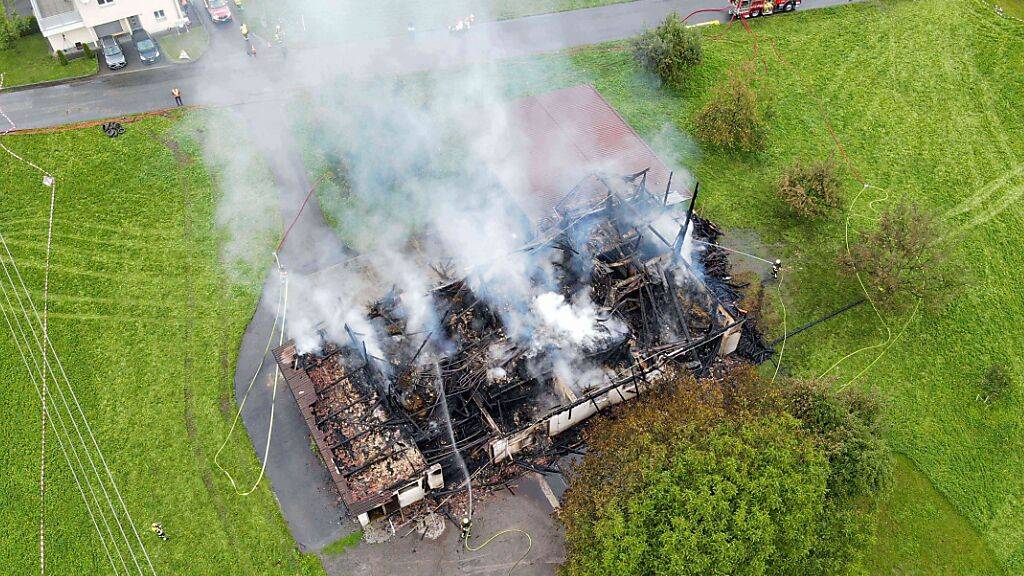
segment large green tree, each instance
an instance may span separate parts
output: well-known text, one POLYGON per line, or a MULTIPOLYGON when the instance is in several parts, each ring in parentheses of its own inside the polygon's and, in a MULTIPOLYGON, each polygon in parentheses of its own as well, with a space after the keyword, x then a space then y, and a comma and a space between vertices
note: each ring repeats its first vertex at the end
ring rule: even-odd
POLYGON ((832 574, 856 573, 863 548, 868 541, 869 524, 864 502, 881 485, 879 469, 884 468, 884 446, 875 442, 873 413, 862 416, 864 403, 853 397, 838 396, 815 384, 799 383, 776 389, 758 380, 752 371, 742 370, 723 385, 695 382, 677 374, 664 392, 654 394, 590 429, 588 454, 580 466, 563 503, 561 517, 566 526, 567 559, 562 571, 570 576, 832 574), (854 464, 850 470, 835 470, 832 464, 854 464))

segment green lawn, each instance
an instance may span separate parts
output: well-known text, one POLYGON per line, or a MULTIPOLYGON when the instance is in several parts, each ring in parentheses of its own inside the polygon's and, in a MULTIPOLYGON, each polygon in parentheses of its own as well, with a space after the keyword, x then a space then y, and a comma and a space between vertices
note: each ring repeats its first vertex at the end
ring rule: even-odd
POLYGON ((877 526, 878 548, 866 557, 866 564, 872 574, 885 575, 899 574, 904 575, 916 574, 941 576, 964 574, 999 574, 1000 570, 994 556, 971 526, 931 484, 926 476, 907 458, 901 456, 896 459, 895 480, 900 489, 885 496, 880 503, 877 526))
POLYGON ((51 54, 49 44, 42 35, 36 34, 26 37, 17 39, 13 48, 6 50, 0 50, 0 71, 5 75, 4 86, 8 87, 66 78, 71 78, 95 74, 98 69, 97 60, 81 58, 69 61, 68 66, 62 66, 51 54))
MULTIPOLYGON (((191 138, 197 117, 178 122, 159 117, 128 125, 126 134, 111 141, 97 127, 43 135, 5 137, 4 142, 20 154, 55 170, 58 190, 50 281, 50 333, 136 524, 146 542, 157 573, 219 576, 227 574, 293 575, 322 573, 318 559, 297 552, 266 480, 251 496, 238 497, 212 461, 234 413, 232 377, 239 340, 258 298, 258 273, 243 282, 219 265, 222 235, 214 225, 215 181, 191 138), (152 521, 161 521, 172 540, 161 543, 146 529, 152 521)), ((6 574, 30 574, 38 570, 39 404, 4 323, 0 341, 0 411, 7 415, 0 453, 0 561, 6 574)), ((110 569, 52 432, 48 435, 47 524, 48 574, 108 574, 110 569)), ((0 206, 0 226, 38 303, 42 298, 42 265, 47 228, 48 195, 37 173, 5 156, 0 161, 0 184, 5 200, 0 206)), ((252 483, 260 469, 245 431, 237 431, 220 460, 243 483, 252 483)))
POLYGON ((1016 17, 1016 18, 1024 20, 1024 0, 998 0, 997 5, 1001 6, 1007 13, 1016 17))
POLYGON ((195 61, 204 54, 209 46, 209 34, 203 26, 196 25, 188 32, 182 34, 172 33, 162 36, 157 39, 162 53, 168 60, 186 62, 187 60, 178 59, 183 49, 186 51, 191 61, 195 61))
MULTIPOLYGON (((851 210, 854 230, 865 225, 869 202, 911 199, 940 212, 955 241, 950 256, 965 282, 946 308, 914 317, 901 337, 890 339, 869 306, 859 308, 787 343, 783 371, 799 377, 817 377, 846 354, 873 346, 843 362, 832 372, 840 385, 876 388, 887 401, 892 445, 913 460, 936 490, 922 490, 918 479, 903 470, 882 519, 906 519, 900 529, 880 531, 875 574, 889 574, 887 566, 900 566, 903 574, 927 574, 943 557, 942 542, 955 540, 963 554, 948 570, 965 575, 1001 573, 990 558, 1009 573, 1024 574, 1024 365, 1019 357, 1024 341, 1019 319, 1024 302, 1018 279, 1023 268, 1024 188, 1024 115, 1024 36, 1018 23, 995 17, 988 4, 945 0, 895 0, 808 11, 752 22, 765 86, 775 111, 766 152, 755 156, 739 156, 692 145, 690 116, 729 67, 752 57, 755 44, 742 27, 705 29, 705 62, 685 90, 664 90, 638 69, 625 43, 505 62, 485 68, 511 97, 587 82, 594 84, 667 161, 692 168, 702 181, 700 210, 729 228, 754 232, 765 245, 760 254, 782 257, 788 265, 784 289, 790 328, 819 317, 860 296, 856 282, 836 275, 835 257, 841 249, 845 213, 821 224, 797 221, 771 191, 783 167, 796 159, 821 159, 835 153, 823 109, 855 168, 872 186, 851 210), (1017 396, 989 409, 976 400, 977 384, 993 362, 1007 362, 1018 383, 1017 396), (936 13, 956 14, 956 18, 923 18, 936 13), (964 521, 950 526, 954 510, 964 521), (894 502, 907 506, 894 514, 894 502)), ((884 317, 895 337, 911 317, 884 317)), ((849 203, 861 188, 847 173, 845 197, 849 203)))

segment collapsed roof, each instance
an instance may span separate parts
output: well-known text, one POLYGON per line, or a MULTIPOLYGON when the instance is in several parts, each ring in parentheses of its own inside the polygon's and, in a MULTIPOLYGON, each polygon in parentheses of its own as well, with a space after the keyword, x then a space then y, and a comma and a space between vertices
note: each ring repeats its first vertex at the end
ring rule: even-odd
POLYGON ((593 415, 644 392, 666 367, 683 366, 701 375, 720 357, 736 350, 746 332, 737 287, 729 283, 729 265, 724 253, 714 247, 720 231, 692 212, 696 190, 684 195, 671 190, 671 172, 591 86, 581 86, 517 101, 510 105, 516 141, 521 142, 525 177, 504 183, 530 224, 523 246, 491 263, 456 272, 443 264, 433 267, 438 277, 428 295, 392 291, 368 303, 360 329, 345 325, 342 338, 324 333, 317 351, 300 355, 292 342, 273 352, 348 511, 363 522, 395 513, 427 496, 457 491, 484 468, 549 456, 565 448, 560 435, 593 415), (567 148, 579 161, 566 163, 567 148), (551 165, 544 158, 559 158, 559 166, 551 165))

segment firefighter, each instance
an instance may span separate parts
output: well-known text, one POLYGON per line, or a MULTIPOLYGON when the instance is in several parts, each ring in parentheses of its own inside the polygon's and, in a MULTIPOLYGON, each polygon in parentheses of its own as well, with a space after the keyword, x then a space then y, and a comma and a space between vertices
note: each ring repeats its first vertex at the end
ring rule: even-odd
POLYGON ((153 522, 150 527, 151 531, 155 533, 162 541, 168 541, 169 537, 164 530, 162 524, 158 522, 153 522))
POLYGON ((244 40, 248 41, 249 39, 249 30, 246 24, 242 23, 240 27, 240 30, 244 40))
POLYGON ((772 263, 772 268, 771 275, 772 273, 772 278, 777 280, 782 267, 782 263, 781 259, 777 259, 772 263))
POLYGON ((460 521, 460 538, 463 540, 468 540, 470 533, 472 524, 471 519, 467 516, 463 516, 460 521))
POLYGON ((234 0, 234 4, 235 4, 237 10, 241 12, 244 11, 243 0, 234 0))

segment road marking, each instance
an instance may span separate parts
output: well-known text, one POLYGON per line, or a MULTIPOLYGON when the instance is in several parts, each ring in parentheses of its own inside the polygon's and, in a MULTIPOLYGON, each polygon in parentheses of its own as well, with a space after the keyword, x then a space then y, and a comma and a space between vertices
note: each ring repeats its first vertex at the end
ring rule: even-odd
POLYGON ((538 482, 542 492, 553 509, 557 510, 561 507, 559 501, 545 478, 542 474, 535 473, 535 476, 538 482))

